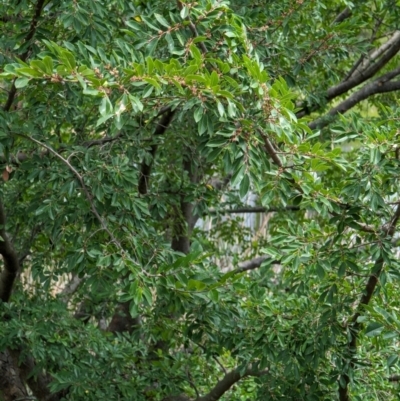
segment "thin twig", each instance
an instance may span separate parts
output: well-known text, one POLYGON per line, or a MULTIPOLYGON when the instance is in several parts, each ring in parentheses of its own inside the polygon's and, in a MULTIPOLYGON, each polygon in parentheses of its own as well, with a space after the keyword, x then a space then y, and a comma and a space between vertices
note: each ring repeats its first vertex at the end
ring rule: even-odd
POLYGON ((266 135, 260 130, 258 130, 261 136, 263 137, 265 146, 267 152, 274 162, 278 167, 283 168, 282 162, 276 153, 276 151, 266 135))
MULTIPOLYGON (((197 29, 195 25, 191 20, 189 16, 185 18, 187 19, 185 20, 189 21, 189 27, 194 37, 198 37, 199 35, 197 29)), ((204 43, 203 42, 199 42, 198 45, 200 48, 203 54, 207 54, 208 51, 204 43)), ((177 3, 179 11, 180 10, 182 10, 183 6, 182 2, 178 0, 177 3)))
MULTIPOLYGON (((381 257, 376 260, 371 273, 367 282, 356 311, 349 321, 349 328, 350 340, 348 343, 348 349, 350 356, 350 366, 354 368, 355 362, 355 357, 357 346, 358 334, 362 327, 362 323, 358 321, 359 315, 360 317, 362 307, 369 304, 374 292, 384 265, 384 259, 381 257)), ((400 217, 400 203, 396 209, 390 221, 382 226, 382 230, 384 234, 390 237, 394 236, 397 223, 400 217)), ((350 377, 346 372, 340 376, 344 381, 345 385, 343 388, 339 381, 339 401, 349 401, 348 386, 350 382, 350 377)))
POLYGON ((106 223, 97 210, 94 204, 92 195, 86 186, 84 182, 83 178, 71 163, 48 145, 41 142, 32 137, 25 135, 21 134, 17 134, 17 135, 29 140, 46 149, 65 164, 75 176, 78 180, 85 195, 91 207, 93 213, 103 228, 107 233, 110 237, 113 243, 120 249, 122 248, 121 244, 117 240, 109 229, 106 223))
POLYGON ((277 208, 271 207, 272 208, 264 207, 241 207, 233 209, 225 209, 221 210, 211 209, 205 214, 219 214, 254 213, 271 213, 276 212, 295 211, 299 211, 301 207, 289 205, 285 207, 275 207, 277 208))

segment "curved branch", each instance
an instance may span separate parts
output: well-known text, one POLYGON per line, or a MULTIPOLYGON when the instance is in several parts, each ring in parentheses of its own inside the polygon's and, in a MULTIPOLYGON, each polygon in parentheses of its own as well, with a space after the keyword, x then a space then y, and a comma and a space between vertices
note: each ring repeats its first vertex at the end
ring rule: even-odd
MULTIPOLYGON (((346 77, 342 82, 328 89, 326 94, 325 99, 328 102, 354 88, 360 84, 371 78, 387 64, 400 50, 400 31, 396 31, 389 40, 371 53, 367 59, 362 62, 358 61, 357 66, 352 68, 351 75, 346 77), (381 55, 382 57, 378 60, 381 55)), ((305 107, 295 114, 299 118, 305 116, 321 107, 318 104, 310 107, 305 107)))
MULTIPOLYGON (((359 333, 362 328, 362 323, 357 320, 361 314, 362 307, 369 304, 374 292, 384 265, 384 259, 381 257, 376 260, 369 278, 366 284, 356 311, 350 320, 349 327, 350 340, 347 345, 349 356, 350 354, 350 365, 353 369, 355 365, 355 356, 357 348, 357 342, 359 333)), ((382 226, 382 230, 385 235, 393 238, 396 230, 396 226, 400 218, 400 203, 396 209, 390 221, 386 224, 382 226)), ((349 401, 348 385, 350 382, 350 376, 346 373, 341 376, 344 382, 343 388, 339 381, 339 401, 349 401)))
POLYGON ((357 104, 373 95, 400 90, 400 81, 389 81, 400 74, 400 67, 380 77, 376 80, 366 85, 335 107, 330 110, 325 116, 317 119, 309 124, 310 129, 323 128, 328 125, 331 121, 328 117, 333 117, 340 113, 342 114, 346 112, 357 104))
POLYGON ((50 391, 49 384, 52 379, 49 374, 40 370, 32 357, 28 355, 24 355, 23 349, 8 350, 16 367, 18 365, 20 376, 23 382, 27 383, 32 393, 38 400, 55 401, 59 401, 65 397, 67 390, 63 390, 57 393, 53 393, 50 391))
POLYGON ((258 377, 264 375, 268 373, 268 371, 259 371, 249 368, 242 374, 238 368, 232 371, 227 373, 214 387, 209 393, 201 397, 197 398, 197 401, 215 401, 219 399, 236 383, 243 378, 249 376, 254 376, 258 377))
POLYGON ((386 65, 400 50, 400 31, 396 31, 390 40, 372 53, 363 67, 361 66, 354 71, 351 78, 329 89, 327 93, 327 100, 329 101, 355 87, 361 83, 372 77, 386 65), (377 62, 376 60, 381 54, 382 56, 377 62))
POLYGON ((118 133, 118 134, 112 137, 109 136, 105 136, 104 138, 93 140, 83 142, 82 146, 86 148, 90 148, 96 146, 101 146, 107 143, 110 143, 119 140, 123 135, 122 133, 118 133))
POLYGON ((264 141, 265 148, 267 152, 273 161, 279 168, 283 168, 282 162, 281 161, 274 148, 272 144, 269 140, 266 134, 265 134, 260 130, 258 130, 261 136, 263 137, 264 141))
MULTIPOLYGON (((36 5, 34 14, 32 18, 29 30, 27 35, 25 38, 23 43, 27 43, 27 42, 31 41, 35 34, 37 26, 42 10, 44 6, 45 0, 38 0, 36 5)), ((10 109, 14 100, 17 90, 15 84, 15 80, 14 80, 11 87, 7 100, 4 106, 3 105, 3 110, 8 112, 10 109)), ((21 55, 20 60, 25 61, 28 57, 30 49, 30 44, 26 51, 21 55)))
MULTIPOLYGON (((356 75, 361 74, 373 63, 382 55, 387 51, 390 50, 385 56, 385 57, 378 61, 379 64, 382 64, 382 60, 386 60, 388 54, 392 54, 398 46, 400 39, 400 31, 396 31, 389 40, 381 45, 381 46, 374 50, 362 60, 361 64, 349 75, 348 79, 351 77, 355 77, 356 75)), ((387 59, 386 64, 388 60, 387 59)))
POLYGON ((121 244, 117 240, 109 229, 104 219, 102 218, 97 210, 93 201, 93 197, 87 187, 82 177, 76 169, 71 164, 68 160, 63 157, 49 146, 39 141, 32 137, 21 134, 18 135, 31 141, 44 148, 64 163, 70 170, 75 176, 78 180, 85 195, 85 196, 89 203, 92 211, 94 215, 99 222, 101 226, 107 233, 114 244, 120 249, 122 249, 121 244))
POLYGON ((4 262, 4 267, 0 275, 0 299, 4 302, 8 302, 11 295, 12 290, 14 283, 19 271, 19 260, 16 252, 5 230, 6 218, 2 202, 0 204, 0 254, 2 255, 4 262))
MULTIPOLYGON (((195 38, 199 36, 196 26, 192 21, 188 15, 185 20, 189 21, 189 27, 192 33, 195 38)), ((206 54, 208 52, 206 47, 204 43, 202 42, 198 42, 198 46, 202 52, 204 54, 206 54)), ((179 0, 177 0, 177 5, 179 10, 182 10, 183 6, 182 2, 179 0)))
MULTIPOLYGON (((270 259, 270 257, 266 255, 258 257, 257 257, 253 259, 239 263, 238 267, 234 270, 236 274, 251 270, 253 270, 259 268, 263 262, 269 259, 270 259)), ((275 261, 275 263, 279 263, 279 261, 275 261)))
POLYGON ((7 350, 0 352, 0 384, 1 394, 4 398, 5 401, 9 401, 28 396, 27 390, 19 374, 20 373, 18 368, 15 364, 10 352, 9 353, 7 350))
POLYGON ((349 7, 347 7, 339 14, 338 14, 334 21, 334 23, 338 24, 339 23, 343 22, 343 21, 351 16, 351 9, 350 11, 349 7))

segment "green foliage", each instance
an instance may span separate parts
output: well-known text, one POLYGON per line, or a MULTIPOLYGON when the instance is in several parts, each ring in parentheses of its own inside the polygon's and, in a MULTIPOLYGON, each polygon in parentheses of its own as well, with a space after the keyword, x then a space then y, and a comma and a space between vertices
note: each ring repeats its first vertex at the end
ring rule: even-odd
MULTIPOLYGON (((3 26, 0 35, 0 148, 3 177, 0 193, 8 221, 0 220, 22 266, 10 300, 0 303, 0 352, 15 350, 21 360, 34 359, 33 378, 43 373, 51 378, 49 389, 62 400, 178 400, 177 395, 208 401, 211 390, 227 371, 238 369, 239 377, 217 398, 223 400, 333 400, 344 387, 352 400, 394 399, 399 389, 389 377, 399 373, 399 268, 396 224, 399 217, 399 121, 394 89, 381 96, 367 97, 318 121, 328 108, 357 95, 363 80, 334 97, 331 88, 344 81, 354 65, 360 66, 391 38, 398 24, 398 7, 393 1, 367 1, 360 4, 338 1, 226 1, 200 0, 196 3, 164 1, 49 1, 36 15, 38 4, 24 0, 0 4, 3 26), (141 321, 124 331, 110 329, 122 306, 128 304, 126 321, 141 321), (265 214, 232 214, 256 206, 265 214), (347 6, 350 11, 343 21, 333 21, 347 6), (246 269, 248 259, 256 264, 246 269)), ((395 70, 399 58, 394 54, 371 79, 395 70)), ((0 244, 3 259, 10 257, 0 244)), ((7 272, 7 262, 0 271, 7 272)))

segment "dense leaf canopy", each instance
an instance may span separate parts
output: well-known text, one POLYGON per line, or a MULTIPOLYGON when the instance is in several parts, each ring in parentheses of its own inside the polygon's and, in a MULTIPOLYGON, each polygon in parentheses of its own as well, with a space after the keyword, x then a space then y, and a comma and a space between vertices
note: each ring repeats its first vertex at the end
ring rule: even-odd
POLYGON ((400 216, 398 92, 400 88, 400 6, 395 0, 246 0, 150 1, 130 0, 6 0, 0 3, 0 255, 0 400, 110 400, 206 401, 227 400, 394 400, 399 390, 399 238, 396 227, 400 216))

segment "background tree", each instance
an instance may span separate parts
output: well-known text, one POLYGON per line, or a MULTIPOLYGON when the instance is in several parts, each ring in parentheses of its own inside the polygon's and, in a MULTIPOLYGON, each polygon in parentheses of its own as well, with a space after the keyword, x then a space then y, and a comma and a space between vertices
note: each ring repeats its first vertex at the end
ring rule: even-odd
POLYGON ((3 2, 1 6, 0 142, 2 179, 0 210, 0 253, 4 259, 0 272, 0 400, 161 400, 165 401, 266 400, 361 400, 394 399, 398 393, 399 365, 398 235, 395 229, 400 215, 397 99, 400 49, 399 8, 395 1, 215 1, 34 1, 3 2))

